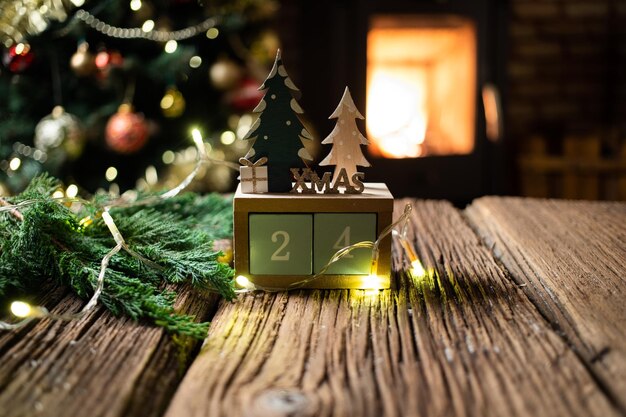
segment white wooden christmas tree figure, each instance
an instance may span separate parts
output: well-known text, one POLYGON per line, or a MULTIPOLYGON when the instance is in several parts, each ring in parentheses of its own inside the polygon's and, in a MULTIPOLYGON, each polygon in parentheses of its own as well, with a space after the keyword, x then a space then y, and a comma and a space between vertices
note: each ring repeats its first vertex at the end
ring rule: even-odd
POLYGON ((351 184, 353 176, 357 171, 357 166, 366 167, 370 166, 369 162, 365 159, 360 146, 369 144, 368 140, 359 131, 356 124, 356 118, 365 119, 356 107, 349 91, 348 87, 346 87, 343 95, 335 111, 331 114, 330 119, 334 118, 338 119, 334 129, 322 142, 322 144, 333 144, 329 154, 318 164, 322 166, 331 165, 335 165, 333 177, 333 184, 341 183, 346 184, 351 184), (341 171, 345 169, 345 173, 341 171))

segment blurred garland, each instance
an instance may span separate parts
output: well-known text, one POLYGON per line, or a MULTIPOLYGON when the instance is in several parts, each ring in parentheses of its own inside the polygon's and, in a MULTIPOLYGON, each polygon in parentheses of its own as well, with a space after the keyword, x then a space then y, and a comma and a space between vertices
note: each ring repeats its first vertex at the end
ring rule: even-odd
MULTIPOLYGON (((45 31, 51 22, 64 22, 75 8, 84 6, 85 0, 2 0, 0 4, 0 42, 7 48, 13 45, 24 41, 29 36, 35 36, 45 31)), ((112 26, 101 20, 91 13, 84 9, 80 9, 75 13, 74 18, 83 22, 92 28, 108 36, 123 38, 141 38, 161 42, 172 40, 184 40, 202 33, 220 23, 219 17, 210 17, 193 26, 171 32, 158 30, 143 31, 139 28, 123 28, 112 26)), ((207 7, 209 14, 218 16, 235 13, 248 16, 252 20, 265 19, 274 14, 278 7, 278 2, 270 0, 240 0, 236 1, 216 1, 211 5, 207 7)))

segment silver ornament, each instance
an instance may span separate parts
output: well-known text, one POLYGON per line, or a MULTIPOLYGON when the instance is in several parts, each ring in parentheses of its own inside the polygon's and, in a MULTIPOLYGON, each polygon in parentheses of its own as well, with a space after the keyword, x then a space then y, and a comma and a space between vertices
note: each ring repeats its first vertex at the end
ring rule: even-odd
POLYGON ((85 134, 77 117, 64 111, 63 107, 57 105, 53 110, 51 114, 45 117, 36 125, 35 130, 34 144, 37 149, 47 153, 54 149, 61 147, 68 155, 72 159, 78 157, 82 151, 84 144, 85 134))

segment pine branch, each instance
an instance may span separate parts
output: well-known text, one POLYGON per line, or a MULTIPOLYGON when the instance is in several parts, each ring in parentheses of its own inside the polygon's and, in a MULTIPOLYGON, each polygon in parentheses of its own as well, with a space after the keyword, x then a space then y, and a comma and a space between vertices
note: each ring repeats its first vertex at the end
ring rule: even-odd
MULTIPOLYGON (((192 317, 176 313, 173 307, 176 293, 162 290, 166 284, 190 283, 196 287, 217 291, 228 300, 234 297, 232 268, 217 261, 221 253, 213 249, 213 239, 228 236, 232 231, 232 211, 230 200, 216 195, 200 197, 190 193, 148 206, 113 208, 110 212, 131 251, 138 254, 140 258, 123 251, 112 257, 105 275, 105 282, 100 302, 115 315, 125 314, 137 320, 144 318, 174 333, 203 338, 206 333, 207 323, 196 323, 192 317), (139 259, 146 258, 160 267, 154 268, 139 259)), ((12 216, 0 216, 0 302, 10 292, 35 293, 43 281, 51 279, 67 286, 81 298, 89 298, 93 294, 102 258, 116 244, 103 220, 96 217, 97 205, 85 206, 79 213, 74 213, 50 197, 58 182, 52 178, 44 176, 34 179, 22 194, 10 200, 0 198, 0 205, 7 206, 32 199, 35 203, 6 212, 12 216), (82 226, 79 220, 88 216, 95 220, 88 226, 82 226)))

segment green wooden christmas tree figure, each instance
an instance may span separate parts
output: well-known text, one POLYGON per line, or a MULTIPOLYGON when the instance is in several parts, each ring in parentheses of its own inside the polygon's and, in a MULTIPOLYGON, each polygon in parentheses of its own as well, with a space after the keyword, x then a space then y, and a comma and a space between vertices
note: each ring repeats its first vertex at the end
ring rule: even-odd
POLYGON ((367 167, 371 166, 365 158, 360 147, 360 146, 369 144, 368 140, 360 133, 356 124, 356 118, 364 119, 356 107, 349 91, 348 87, 346 87, 343 95, 336 109, 329 118, 336 118, 337 122, 334 129, 322 142, 322 144, 333 144, 330 153, 319 164, 320 166, 331 165, 335 165, 335 169, 333 177, 333 183, 337 182, 338 179, 349 182, 357 171, 357 166, 367 167), (345 169, 345 178, 340 179, 341 169, 345 169))
POLYGON ((299 91, 288 75, 282 63, 280 49, 272 68, 267 78, 259 89, 267 90, 263 98, 253 112, 261 114, 243 139, 248 140, 254 140, 253 144, 245 158, 254 162, 265 156, 268 160, 268 192, 289 192, 292 187, 292 175, 290 169, 304 167, 302 159, 311 161, 312 157, 303 145, 301 139, 309 140, 314 139, 297 117, 304 112, 294 97, 299 91))

